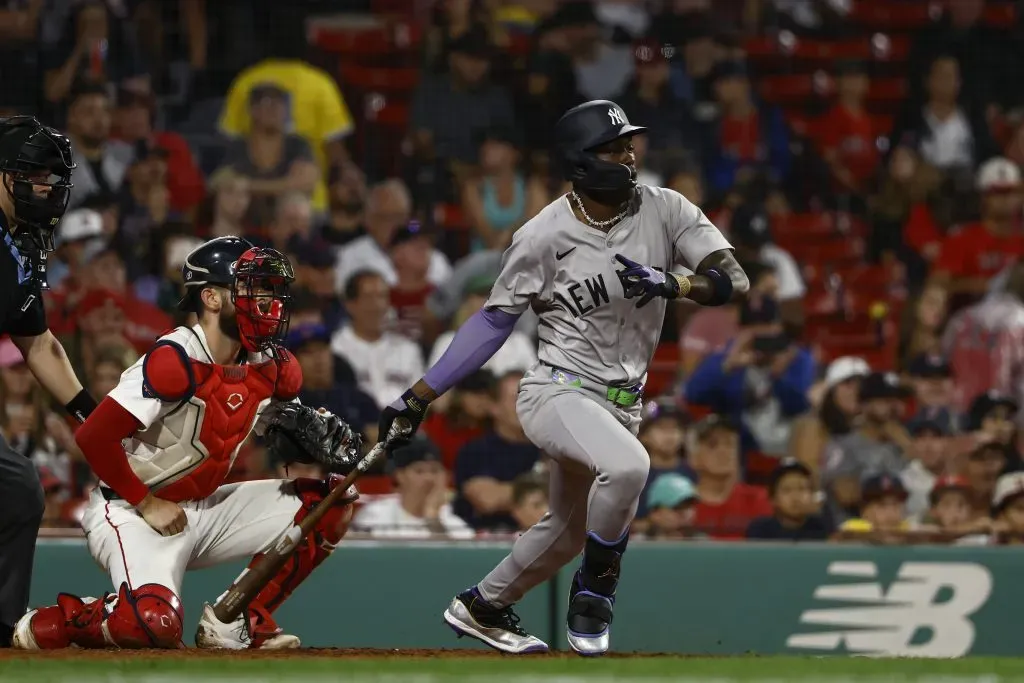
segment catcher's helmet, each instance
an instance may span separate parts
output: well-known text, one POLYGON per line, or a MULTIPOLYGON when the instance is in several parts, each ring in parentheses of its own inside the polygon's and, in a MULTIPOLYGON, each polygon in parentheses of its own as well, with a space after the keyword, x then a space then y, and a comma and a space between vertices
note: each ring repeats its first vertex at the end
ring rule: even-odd
POLYGON ((239 341, 246 350, 252 352, 272 352, 287 334, 290 315, 290 286, 294 279, 294 273, 288 258, 274 249, 256 247, 246 240, 231 236, 210 240, 189 253, 182 268, 185 294, 179 303, 180 310, 192 310, 197 295, 204 287, 219 286, 229 290, 235 307, 239 341))
POLYGON ((607 192, 624 190, 636 185, 636 171, 629 166, 600 159, 592 150, 615 140, 645 132, 646 128, 630 124, 622 108, 615 103, 607 100, 594 100, 577 106, 566 112, 555 125, 554 136, 558 157, 562 164, 564 178, 585 191, 607 192))
POLYGON ((17 228, 11 235, 20 252, 30 261, 32 277, 46 287, 46 254, 54 249, 54 232, 67 207, 70 196, 72 171, 75 167, 69 139, 58 131, 42 124, 33 116, 16 116, 0 119, 0 172, 8 175, 11 183, 4 182, 4 189, 12 200, 15 215, 7 217, 17 228))

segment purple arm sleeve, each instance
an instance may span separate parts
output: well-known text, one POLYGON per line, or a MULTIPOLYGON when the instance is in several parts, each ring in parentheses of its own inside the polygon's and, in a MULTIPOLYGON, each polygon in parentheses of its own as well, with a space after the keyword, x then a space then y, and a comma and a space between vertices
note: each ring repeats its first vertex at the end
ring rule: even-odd
POLYGON ((450 345, 441 357, 426 373, 422 379, 440 396, 464 378, 482 367, 501 347, 509 337, 514 328, 519 316, 496 309, 482 309, 470 317, 457 331, 450 345))

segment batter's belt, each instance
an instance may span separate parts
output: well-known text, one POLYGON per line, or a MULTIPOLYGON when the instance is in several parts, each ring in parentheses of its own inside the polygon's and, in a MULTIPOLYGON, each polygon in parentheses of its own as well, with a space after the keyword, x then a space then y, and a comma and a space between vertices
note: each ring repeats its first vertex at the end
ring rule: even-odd
POLYGON ((580 375, 564 369, 542 363, 540 364, 551 371, 551 383, 560 384, 580 388, 586 388, 606 397, 611 402, 622 407, 631 407, 642 399, 644 386, 642 382, 627 387, 605 385, 591 380, 580 375))

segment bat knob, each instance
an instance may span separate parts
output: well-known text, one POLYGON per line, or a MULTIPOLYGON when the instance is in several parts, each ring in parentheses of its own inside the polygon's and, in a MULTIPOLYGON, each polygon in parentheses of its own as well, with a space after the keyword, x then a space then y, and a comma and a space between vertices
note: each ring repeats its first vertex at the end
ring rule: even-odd
POLYGON ((397 437, 405 436, 412 432, 412 426, 410 421, 406 418, 401 416, 394 419, 391 427, 389 436, 393 438, 397 437))

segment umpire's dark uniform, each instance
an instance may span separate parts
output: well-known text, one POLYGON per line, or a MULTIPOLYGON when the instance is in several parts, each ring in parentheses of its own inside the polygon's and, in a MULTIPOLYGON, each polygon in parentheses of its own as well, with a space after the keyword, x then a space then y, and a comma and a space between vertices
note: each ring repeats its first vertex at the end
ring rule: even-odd
MULTIPOLYGON (((8 645, 15 624, 27 611, 35 545, 44 510, 44 496, 34 464, 29 458, 14 451, 0 434, 0 648, 8 645)), ((41 289, 37 280, 28 278, 19 253, 11 240, 6 218, 0 212, 0 229, 4 242, 0 247, 0 333, 24 337, 38 336, 47 330, 45 312, 41 298, 41 289)))
MULTIPOLYGON (((26 338, 38 337, 48 331, 41 294, 46 278, 46 254, 54 249, 54 232, 68 205, 75 162, 68 137, 29 116, 15 116, 0 120, 0 283, 0 334, 26 338), (16 230, 11 228, 16 218, 16 230)), ((0 647, 9 647, 14 626, 27 611, 35 545, 44 510, 44 497, 35 467, 27 457, 17 454, 0 435, 0 647)), ((78 381, 61 353, 39 353, 39 362, 47 367, 48 391, 65 394, 76 386, 52 386, 54 382, 78 381)), ((95 407, 95 402, 83 388, 64 407, 81 422, 95 407)))

